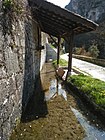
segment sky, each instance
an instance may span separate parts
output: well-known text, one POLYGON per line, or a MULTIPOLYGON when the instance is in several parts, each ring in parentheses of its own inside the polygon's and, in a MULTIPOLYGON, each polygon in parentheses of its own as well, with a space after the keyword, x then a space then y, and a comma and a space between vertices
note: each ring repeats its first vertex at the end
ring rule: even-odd
POLYGON ((46 0, 49 2, 54 3, 54 4, 59 6, 63 8, 71 1, 69 0, 46 0))

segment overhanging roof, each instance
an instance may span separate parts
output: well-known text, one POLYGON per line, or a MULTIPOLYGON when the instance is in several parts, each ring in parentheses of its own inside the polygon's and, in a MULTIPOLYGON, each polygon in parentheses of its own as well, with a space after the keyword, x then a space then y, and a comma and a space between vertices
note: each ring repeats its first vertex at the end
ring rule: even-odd
POLYGON ((73 30, 75 35, 88 32, 95 30, 98 25, 95 23, 79 15, 67 10, 53 4, 49 2, 42 0, 29 0, 29 4, 31 8, 34 19, 38 22, 40 26, 42 31, 51 35, 58 37, 58 36, 62 36, 68 34, 73 30))

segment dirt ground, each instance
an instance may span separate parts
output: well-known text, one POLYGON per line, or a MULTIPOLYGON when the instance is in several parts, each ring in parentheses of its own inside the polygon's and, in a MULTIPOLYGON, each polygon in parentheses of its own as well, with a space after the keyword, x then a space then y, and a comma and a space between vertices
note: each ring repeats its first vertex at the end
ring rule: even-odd
MULTIPOLYGON (((77 102, 73 96, 69 94, 67 96, 67 101, 65 100, 64 99, 62 96, 58 95, 54 98, 48 101, 44 101, 44 97, 43 99, 41 95, 41 101, 39 101, 38 103, 39 97, 37 101, 37 110, 35 114, 33 112, 35 112, 35 108, 33 107, 36 105, 32 103, 33 100, 35 104, 35 102, 34 97, 30 102, 29 109, 28 107, 27 112, 33 109, 32 113, 27 113, 29 117, 30 115, 34 116, 35 115, 35 118, 32 117, 30 120, 27 116, 27 121, 22 121, 13 132, 13 133, 10 138, 10 140, 82 140, 85 134, 83 129, 77 120, 75 116, 71 110, 70 107, 71 106, 75 108, 77 107, 77 102)), ((41 73, 40 82, 41 80, 41 86, 40 90, 38 87, 38 91, 44 96, 48 95, 49 94, 48 90, 49 91, 50 82, 51 80, 56 78, 54 69, 50 63, 47 63, 41 73)))

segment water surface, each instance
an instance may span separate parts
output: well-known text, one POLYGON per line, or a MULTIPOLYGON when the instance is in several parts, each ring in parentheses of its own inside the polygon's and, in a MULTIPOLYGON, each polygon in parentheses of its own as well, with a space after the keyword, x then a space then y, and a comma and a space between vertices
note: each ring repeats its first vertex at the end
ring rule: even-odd
POLYGON ((71 107, 71 109, 80 123, 84 129, 85 130, 86 136, 83 140, 105 140, 105 131, 99 128, 98 127, 98 123, 97 125, 96 123, 97 127, 92 125, 87 119, 87 118, 82 115, 79 111, 71 107))

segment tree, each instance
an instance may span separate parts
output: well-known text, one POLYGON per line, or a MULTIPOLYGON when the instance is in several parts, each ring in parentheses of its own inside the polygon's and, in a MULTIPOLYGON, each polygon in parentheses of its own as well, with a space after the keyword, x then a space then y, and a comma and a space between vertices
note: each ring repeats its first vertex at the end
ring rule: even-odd
POLYGON ((92 57, 97 58, 99 55, 99 51, 97 47, 98 45, 97 44, 93 44, 89 49, 88 51, 90 52, 91 56, 92 57))

